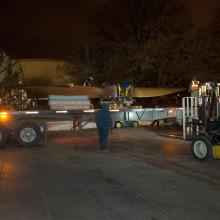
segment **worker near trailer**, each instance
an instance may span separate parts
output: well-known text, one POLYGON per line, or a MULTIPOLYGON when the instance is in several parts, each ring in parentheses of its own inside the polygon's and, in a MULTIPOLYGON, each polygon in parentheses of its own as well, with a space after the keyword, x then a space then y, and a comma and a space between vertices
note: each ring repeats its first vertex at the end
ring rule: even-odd
POLYGON ((91 87, 91 82, 93 81, 93 77, 91 76, 89 77, 85 80, 85 81, 83 85, 85 87, 91 87))
POLYGON ((191 93, 191 97, 198 97, 199 95, 199 80, 198 82, 194 76, 193 78, 190 85, 189 92, 191 93))
POLYGON ((129 96, 129 92, 131 88, 131 84, 129 82, 125 81, 126 82, 119 83, 118 86, 119 95, 122 96, 128 97, 129 96))
POLYGON ((99 140, 100 148, 101 152, 108 152, 107 141, 108 140, 109 128, 113 129, 113 125, 112 118, 108 109, 108 105, 106 103, 102 103, 101 105, 101 109, 97 112, 95 116, 95 120, 97 127, 99 136, 99 140))

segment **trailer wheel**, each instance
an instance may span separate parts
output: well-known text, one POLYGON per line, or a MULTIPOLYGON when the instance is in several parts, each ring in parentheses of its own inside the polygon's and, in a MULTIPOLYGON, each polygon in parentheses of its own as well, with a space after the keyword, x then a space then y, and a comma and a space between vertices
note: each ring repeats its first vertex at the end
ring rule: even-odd
POLYGON ((137 128, 138 126, 139 128, 139 122, 138 121, 134 121, 133 123, 133 127, 137 128))
POLYGON ((9 134, 6 128, 2 126, 0 126, 0 147, 3 147, 7 142, 9 138, 9 134))
POLYGON ((191 150, 194 157, 198 160, 202 161, 207 159, 211 154, 212 148, 212 144, 208 139, 208 138, 204 136, 200 136, 196 138, 195 138, 192 143, 191 146, 191 150))
POLYGON ((121 128, 122 127, 122 123, 118 121, 116 122, 115 123, 115 128, 121 128))
POLYGON ((23 146, 27 146, 28 147, 34 145, 38 143, 40 139, 40 128, 36 123, 30 122, 25 122, 21 124, 16 131, 16 139, 19 144, 23 146))

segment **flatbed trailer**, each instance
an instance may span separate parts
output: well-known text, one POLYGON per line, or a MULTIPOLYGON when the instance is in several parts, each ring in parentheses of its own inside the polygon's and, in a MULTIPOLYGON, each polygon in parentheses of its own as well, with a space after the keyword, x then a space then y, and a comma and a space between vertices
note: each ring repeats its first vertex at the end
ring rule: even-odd
MULTIPOLYGON (((16 141, 23 146, 30 146, 34 145, 38 143, 42 136, 47 134, 48 126, 48 122, 55 121, 60 121, 64 120, 72 121, 73 130, 76 122, 83 121, 87 123, 91 122, 95 122, 95 114, 98 109, 86 109, 84 110, 40 110, 22 111, 0 112, 0 147, 5 146, 11 136, 14 136, 16 141)), ((114 124, 115 128, 126 127, 138 127, 141 121, 146 121, 163 120, 176 117, 181 117, 181 108, 126 108, 124 109, 114 109, 110 110, 114 124)))
POLYGON ((63 119, 64 117, 72 120, 73 122, 82 118, 82 115, 87 115, 95 112, 89 109, 87 110, 45 110, 23 111, 0 112, 0 146, 4 146, 12 135, 13 135, 18 143, 23 146, 31 146, 38 143, 43 133, 47 132, 47 121, 55 121, 63 119))

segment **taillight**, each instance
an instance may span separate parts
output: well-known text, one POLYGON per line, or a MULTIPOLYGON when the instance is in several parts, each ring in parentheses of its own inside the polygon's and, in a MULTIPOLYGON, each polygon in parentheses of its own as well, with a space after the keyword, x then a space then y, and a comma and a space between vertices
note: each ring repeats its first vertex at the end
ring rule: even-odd
POLYGON ((0 112, 0 120, 3 121, 7 121, 9 117, 9 114, 6 112, 0 112))

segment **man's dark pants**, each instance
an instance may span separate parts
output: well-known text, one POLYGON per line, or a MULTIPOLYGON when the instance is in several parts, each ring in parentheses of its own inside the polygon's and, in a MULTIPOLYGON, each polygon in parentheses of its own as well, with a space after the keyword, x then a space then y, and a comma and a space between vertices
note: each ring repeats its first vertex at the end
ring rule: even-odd
POLYGON ((98 128, 99 137, 99 141, 101 150, 107 150, 107 142, 109 130, 108 128, 98 128))

